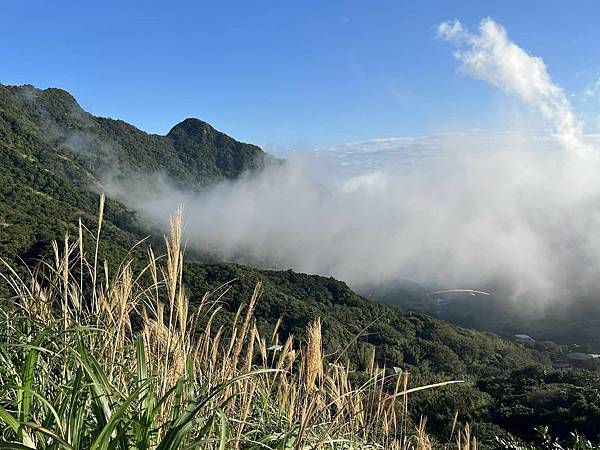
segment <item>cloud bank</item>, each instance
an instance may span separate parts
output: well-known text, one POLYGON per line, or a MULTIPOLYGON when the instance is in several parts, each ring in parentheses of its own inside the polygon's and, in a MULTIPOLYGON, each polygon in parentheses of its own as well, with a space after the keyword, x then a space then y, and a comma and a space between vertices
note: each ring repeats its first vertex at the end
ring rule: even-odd
POLYGON ((512 42, 503 28, 489 18, 482 21, 475 35, 456 20, 438 26, 438 35, 456 46, 455 56, 461 62, 461 72, 494 85, 525 104, 544 119, 554 132, 553 136, 537 136, 529 130, 517 130, 495 135, 481 131, 407 139, 388 139, 356 143, 292 157, 286 164, 269 168, 259 175, 221 184, 200 194, 176 190, 163 183, 153 195, 134 199, 130 189, 121 196, 150 219, 166 224, 168 214, 179 202, 184 205, 187 219, 185 233, 191 245, 228 258, 266 266, 334 276, 347 281, 354 288, 408 278, 441 286, 480 288, 501 283, 522 304, 537 304, 570 297, 575 292, 584 294, 600 287, 600 163, 594 151, 595 141, 583 135, 564 91, 552 82, 542 58, 532 56, 512 42), (333 177, 330 167, 338 167, 333 177))

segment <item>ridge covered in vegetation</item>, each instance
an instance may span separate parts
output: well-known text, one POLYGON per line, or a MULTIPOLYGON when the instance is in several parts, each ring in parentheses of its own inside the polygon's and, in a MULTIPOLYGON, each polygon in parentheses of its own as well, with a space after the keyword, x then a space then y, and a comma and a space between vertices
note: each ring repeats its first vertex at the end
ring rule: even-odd
MULTIPOLYGON (((428 429, 437 436, 449 437, 454 427, 470 423, 478 436, 480 448, 495 447, 495 438, 513 430, 526 439, 534 436, 533 428, 521 429, 517 425, 527 418, 534 425, 541 403, 530 403, 517 414, 508 413, 513 404, 503 404, 498 392, 509 387, 510 373, 534 366, 543 372, 550 362, 548 349, 542 344, 530 346, 507 342, 493 335, 453 326, 422 314, 404 312, 357 295, 344 283, 333 279, 284 271, 259 270, 229 263, 190 261, 180 268, 190 309, 202 308, 205 293, 219 291, 221 310, 214 318, 215 330, 236 323, 240 306, 252 296, 257 282, 261 282, 261 299, 252 310, 257 332, 263 336, 279 336, 273 346, 284 345, 290 335, 303 344, 311 340, 308 331, 318 317, 323 352, 348 369, 348 377, 360 386, 373 376, 372 367, 387 368, 386 376, 396 372, 409 373, 414 386, 454 380, 465 380, 463 384, 415 393, 405 419, 416 427, 421 415, 428 417, 428 429)), ((41 257, 60 262, 54 240, 70 235, 66 245, 89 240, 87 230, 94 230, 98 219, 97 197, 109 180, 105 176, 134 177, 138 171, 162 172, 187 189, 201 189, 213 182, 237 176, 246 171, 259 170, 269 157, 257 147, 235 141, 202 122, 191 118, 174 127, 167 136, 149 135, 124 122, 95 117, 83 111, 67 92, 55 89, 39 90, 29 87, 0 87, 0 255, 11 267, 21 267, 11 275, 26 279, 30 277, 21 260, 31 271, 41 257)), ((145 296, 157 282, 141 262, 151 242, 155 248, 169 250, 155 238, 138 242, 156 231, 141 222, 134 213, 116 199, 107 199, 102 218, 102 239, 98 240, 98 264, 106 260, 106 271, 120 274, 119 261, 128 261, 124 267, 147 278, 137 280, 145 296)), ((580 385, 577 377, 562 377, 560 389, 572 389, 588 405, 599 393, 591 378, 580 385)), ((599 423, 597 409, 588 408, 583 416, 554 428, 562 437, 583 424, 599 423)), ((15 314, 15 286, 3 283, 1 304, 5 314, 15 314)), ((546 391, 556 380, 551 377, 539 381, 514 398, 536 397, 536 391, 546 391)), ((545 405, 548 416, 566 406, 569 397, 556 396, 554 403, 545 405)), ((138 310, 128 329, 132 340, 144 316, 138 310)), ((81 300, 96 288, 80 284, 81 300)), ((598 438, 599 430, 590 425, 585 431, 590 438, 598 438)), ((121 280, 110 289, 124 289, 132 287, 121 280)), ((133 311, 123 304, 122 319, 133 311)), ((69 327, 89 324, 69 321, 69 327)))

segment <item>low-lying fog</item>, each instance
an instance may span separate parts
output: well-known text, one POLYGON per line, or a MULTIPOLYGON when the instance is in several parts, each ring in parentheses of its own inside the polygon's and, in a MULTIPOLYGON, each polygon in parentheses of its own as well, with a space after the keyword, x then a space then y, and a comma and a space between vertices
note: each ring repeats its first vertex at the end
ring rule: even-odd
MULTIPOLYGON (((552 80, 542 60, 527 53, 510 40, 504 28, 487 18, 473 34, 455 20, 438 26, 440 45, 452 44, 460 73, 488 82, 521 106, 501 133, 481 130, 416 138, 381 139, 314 151, 289 153, 287 163, 270 167, 261 174, 218 185, 201 195, 171 189, 166 181, 155 195, 136 198, 130 189, 123 197, 150 219, 165 224, 178 203, 184 204, 188 245, 207 249, 226 258, 243 259, 268 266, 334 276, 354 286, 394 281, 400 278, 435 283, 440 286, 481 288, 499 281, 510 287, 513 298, 542 303, 564 298, 566 291, 578 288, 588 291, 599 287, 600 273, 600 160, 596 154, 595 136, 584 136, 565 93, 552 80)), ((119 186, 112 186, 113 194, 119 194, 119 186)))

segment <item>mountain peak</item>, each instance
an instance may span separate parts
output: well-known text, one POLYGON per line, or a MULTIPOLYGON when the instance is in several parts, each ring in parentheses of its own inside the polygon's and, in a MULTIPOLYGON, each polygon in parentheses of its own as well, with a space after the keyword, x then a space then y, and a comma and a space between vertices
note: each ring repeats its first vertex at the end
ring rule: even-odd
POLYGON ((149 135, 123 121, 93 116, 82 109, 73 96, 64 90, 56 88, 38 89, 30 85, 18 86, 5 86, 0 84, 0 139, 3 123, 20 123, 23 130, 32 130, 36 136, 27 139, 38 138, 47 145, 54 145, 58 142, 66 149, 93 160, 95 175, 100 176, 103 170, 111 170, 114 163, 112 156, 116 156, 122 167, 135 167, 140 171, 161 171, 168 175, 175 185, 197 188, 226 179, 233 179, 244 172, 262 168, 266 157, 265 153, 257 146, 240 142, 214 128, 206 122, 195 118, 187 118, 173 127, 166 136, 149 135))
POLYGON ((206 122, 195 118, 188 118, 171 128, 166 137, 172 141, 178 157, 186 167, 191 168, 205 181, 226 178, 233 178, 245 171, 261 168, 264 164, 265 156, 264 152, 257 146, 240 142, 214 128, 206 122))
POLYGON ((29 84, 22 85, 0 85, 4 88, 9 90, 13 94, 24 100, 31 102, 41 102, 55 106, 60 105, 63 109, 70 108, 74 108, 81 109, 77 101, 70 93, 63 89, 52 87, 41 89, 29 84))
POLYGON ((172 136, 180 134, 183 134, 191 138, 199 136, 206 136, 206 135, 214 132, 218 132, 216 129, 206 122, 196 118, 186 118, 186 119, 172 127, 167 136, 172 136))

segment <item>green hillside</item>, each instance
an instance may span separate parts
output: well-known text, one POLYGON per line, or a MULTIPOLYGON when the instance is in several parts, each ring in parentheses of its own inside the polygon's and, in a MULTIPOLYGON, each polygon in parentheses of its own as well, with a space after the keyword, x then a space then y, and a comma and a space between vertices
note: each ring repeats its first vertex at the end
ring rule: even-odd
MULTIPOLYGON (((166 137, 148 134, 122 121, 95 117, 82 110, 71 95, 60 89, 38 90, 30 86, 0 86, 0 224, 2 231, 0 254, 12 257, 29 255, 41 243, 76 230, 77 220, 81 217, 86 225, 92 223, 98 195, 113 178, 130 179, 145 173, 161 173, 179 187, 198 189, 220 180, 236 177, 245 171, 259 169, 269 157, 257 146, 241 143, 216 130, 204 122, 194 119, 188 119, 174 127, 166 137)), ((147 235, 132 211, 109 198, 106 214, 106 240, 116 247, 129 248, 139 237, 147 235)))
MULTIPOLYGON (((133 177, 138 173, 162 173, 178 186, 197 190, 221 180, 234 178, 247 171, 260 170, 270 157, 256 146, 239 142, 196 119, 188 119, 177 125, 165 136, 148 134, 122 121, 96 117, 82 110, 72 96, 59 89, 38 90, 30 86, 14 87, 0 85, 0 256, 18 266, 23 259, 29 265, 46 253, 50 240, 63 238, 65 233, 76 237, 78 220, 93 231, 97 221, 98 197, 109 177, 133 177)), ((551 362, 544 346, 526 346, 505 341, 491 334, 464 329, 419 313, 404 313, 397 309, 357 295, 344 283, 333 279, 284 271, 264 271, 229 263, 201 262, 189 256, 184 273, 190 304, 197 304, 204 293, 235 279, 223 300, 226 311, 233 315, 240 303, 249 298, 257 281, 263 281, 263 293, 254 314, 261 329, 269 332, 280 317, 282 335, 292 334, 302 340, 307 325, 320 316, 323 321, 323 343, 325 350, 351 365, 359 379, 373 352, 380 366, 408 369, 414 383, 464 378, 469 383, 415 396, 414 420, 421 414, 427 415, 440 433, 449 431, 455 410, 459 411, 461 421, 471 421, 485 438, 513 429, 512 421, 495 418, 499 399, 489 394, 485 380, 531 366, 545 367, 551 362)), ((142 223, 136 213, 110 197, 106 206, 100 255, 116 265, 135 243, 152 233, 151 245, 160 246, 159 233, 142 223)), ((566 422, 559 431, 566 433, 577 425, 566 422)), ((526 435, 533 430, 517 430, 526 435)), ((529 414, 535 416, 535 407, 529 414)))

